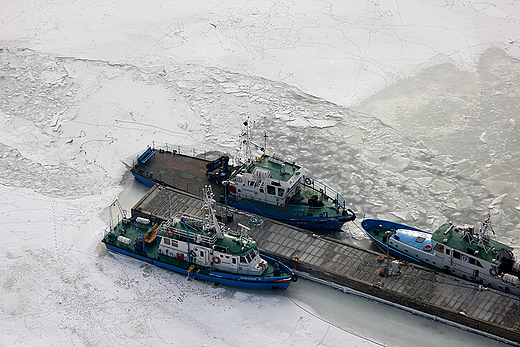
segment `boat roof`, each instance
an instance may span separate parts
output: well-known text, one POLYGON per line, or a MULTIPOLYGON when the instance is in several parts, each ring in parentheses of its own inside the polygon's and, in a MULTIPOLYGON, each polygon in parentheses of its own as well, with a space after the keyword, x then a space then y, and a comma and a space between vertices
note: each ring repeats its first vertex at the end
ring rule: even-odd
POLYGON ((478 233, 473 233, 473 237, 464 236, 464 226, 453 226, 449 232, 445 233, 453 224, 445 223, 438 228, 434 233, 432 239, 436 242, 447 246, 457 250, 474 256, 489 262, 492 261, 496 254, 492 251, 493 249, 497 251, 504 249, 509 251, 513 251, 513 248, 490 238, 487 238, 479 244, 478 233), (477 255, 474 251, 478 251, 477 255))
POLYGON ((190 225, 187 223, 181 223, 180 218, 174 218, 161 224, 159 228, 158 235, 160 236, 183 241, 187 241, 189 235, 190 242, 194 244, 199 244, 203 246, 210 247, 216 246, 216 251, 220 248, 223 253, 225 253, 242 256, 246 255, 256 248, 256 241, 247 236, 241 235, 237 232, 232 230, 223 230, 223 239, 217 239, 217 234, 214 228, 201 228, 190 225), (169 227, 172 230, 168 231, 169 227))
POLYGON ((394 234, 398 236, 400 240, 407 245, 408 245, 419 250, 424 250, 424 245, 431 245, 432 234, 427 232, 409 229, 397 229, 394 234))
POLYGON ((274 157, 263 155, 257 159, 247 166, 246 171, 252 174, 256 168, 260 168, 269 171, 271 175, 271 178, 282 181, 289 181, 290 179, 301 167, 292 163, 288 163, 274 157), (286 173, 282 175, 281 170, 282 164, 286 164, 286 173))

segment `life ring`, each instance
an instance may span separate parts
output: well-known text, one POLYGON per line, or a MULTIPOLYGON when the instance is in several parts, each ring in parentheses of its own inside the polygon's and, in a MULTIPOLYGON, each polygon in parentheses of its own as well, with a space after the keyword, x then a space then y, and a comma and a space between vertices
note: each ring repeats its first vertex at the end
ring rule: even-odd
POLYGON ((301 187, 299 186, 298 185, 295 189, 295 194, 299 194, 301 190, 301 187))
POLYGON ((215 256, 214 258, 213 256, 213 263, 215 264, 219 264, 221 261, 219 257, 215 256))
POLYGON ((492 267, 489 271, 490 275, 495 277, 499 276, 498 275, 497 271, 493 268, 492 267))
POLYGON ((424 251, 428 252, 432 250, 432 246, 428 244, 423 247, 424 251))
POLYGON ((312 182, 310 178, 308 177, 305 178, 305 182, 307 185, 311 185, 312 182))
POLYGON ((285 202, 287 204, 289 204, 291 200, 291 196, 287 196, 285 202))
POLYGON ((241 177, 237 177, 236 180, 238 183, 242 183, 242 178, 241 177))
POLYGON ((288 206, 285 204, 280 204, 279 206, 281 210, 286 211, 288 210, 288 206))
POLYGON ((169 228, 166 229, 166 233, 171 236, 174 235, 174 231, 173 229, 169 227, 169 228))

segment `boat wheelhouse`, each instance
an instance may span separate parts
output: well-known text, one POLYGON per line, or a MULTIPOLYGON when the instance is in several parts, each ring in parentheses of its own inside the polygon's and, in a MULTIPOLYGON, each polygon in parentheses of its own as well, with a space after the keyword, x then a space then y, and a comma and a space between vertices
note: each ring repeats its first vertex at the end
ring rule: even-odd
POLYGON ((374 243, 384 251, 402 259, 425 266, 431 267, 471 281, 483 287, 494 288, 520 296, 520 260, 516 260, 512 248, 491 238, 487 230, 492 230, 489 217, 482 225, 479 231, 475 232, 474 227, 469 225, 456 226, 452 223, 446 223, 442 225, 433 233, 425 231, 402 224, 378 219, 366 219, 362 221, 361 227, 374 243))

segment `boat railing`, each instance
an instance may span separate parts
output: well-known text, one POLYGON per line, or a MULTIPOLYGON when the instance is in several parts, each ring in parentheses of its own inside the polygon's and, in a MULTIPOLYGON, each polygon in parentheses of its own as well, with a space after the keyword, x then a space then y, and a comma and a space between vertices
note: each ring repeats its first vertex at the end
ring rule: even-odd
POLYGON ((106 236, 109 232, 115 233, 115 229, 119 222, 123 222, 123 221, 127 220, 126 214, 126 210, 124 210, 118 200, 117 199, 109 206, 108 210, 109 228, 108 226, 105 230, 104 236, 106 236), (114 207, 117 206, 118 212, 115 216, 112 212, 112 208, 114 207))
POLYGON ((307 186, 319 192, 323 195, 328 196, 333 199, 336 204, 346 209, 346 201, 338 192, 319 181, 311 177, 303 175, 303 182, 304 186, 307 186))
POLYGON ((217 236, 215 232, 207 231, 206 235, 202 232, 195 232, 195 229, 191 234, 184 226, 180 228, 175 226, 175 222, 172 220, 168 220, 161 225, 161 230, 165 233, 173 237, 185 238, 191 242, 210 244, 214 244, 217 240, 217 236))
MULTIPOLYGON (((253 194, 235 193, 227 197, 242 204, 245 199, 251 208, 257 208, 255 213, 264 214, 263 210, 268 210, 274 212, 278 212, 285 211, 285 214, 297 216, 304 216, 307 212, 318 213, 322 214, 327 217, 329 212, 329 206, 312 206, 306 205, 302 206, 298 204, 289 205, 285 203, 285 200, 281 199, 276 203, 259 197, 253 194)), ((345 206, 345 200, 341 206, 345 206)))
POLYGON ((218 157, 230 151, 226 148, 218 149, 220 148, 208 149, 201 149, 192 147, 184 146, 168 143, 164 143, 153 141, 150 147, 153 151, 157 151, 163 153, 182 154, 187 155, 206 160, 215 159, 215 157, 218 157))
POLYGON ((268 250, 264 248, 258 247, 258 249, 261 255, 264 255, 269 257, 275 261, 280 262, 278 263, 283 263, 282 261, 277 254, 268 250))

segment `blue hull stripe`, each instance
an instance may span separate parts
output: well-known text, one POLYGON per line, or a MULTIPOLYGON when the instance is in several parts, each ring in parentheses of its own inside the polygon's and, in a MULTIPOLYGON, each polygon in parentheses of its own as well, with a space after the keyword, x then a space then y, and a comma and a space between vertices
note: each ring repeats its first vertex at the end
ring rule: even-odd
MULTIPOLYGON (((264 279, 266 278, 257 277, 234 275, 226 273, 220 273, 216 272, 209 275, 198 273, 191 271, 189 275, 193 278, 229 286, 256 289, 285 289, 290 285, 291 281, 283 282, 276 282, 276 280, 283 280, 291 278, 289 277, 283 277, 264 279)), ((139 255, 114 246, 109 244, 105 244, 108 249, 113 251, 163 268, 182 274, 188 275, 187 269, 175 266, 164 262, 139 255)))

